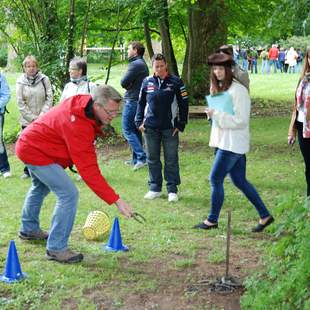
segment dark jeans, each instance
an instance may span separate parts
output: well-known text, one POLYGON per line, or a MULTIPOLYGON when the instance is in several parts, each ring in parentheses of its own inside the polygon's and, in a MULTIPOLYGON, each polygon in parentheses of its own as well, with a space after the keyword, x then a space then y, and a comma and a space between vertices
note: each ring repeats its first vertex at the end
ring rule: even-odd
POLYGON ((4 142, 3 130, 4 128, 4 121, 5 119, 4 114, 0 113, 0 172, 3 173, 10 171, 10 165, 9 165, 7 153, 6 148, 4 142))
POLYGON ((228 151, 218 149, 215 155, 215 159, 212 167, 210 176, 211 190, 211 209, 208 218, 209 222, 217 223, 224 200, 224 189, 223 182, 227 174, 229 174, 234 185, 242 191, 247 198, 254 206, 259 214, 260 218, 268 217, 270 214, 253 185, 246 180, 246 156, 243 154, 238 154, 228 151))
POLYGON ((133 101, 126 101, 123 108, 122 117, 122 126, 123 134, 125 138, 128 142, 132 150, 132 160, 134 165, 138 162, 146 162, 146 154, 143 149, 142 136, 141 132, 136 128, 134 120, 136 112, 137 106, 137 102, 133 101))
POLYGON ((310 196, 310 138, 303 138, 302 132, 303 130, 303 125, 302 123, 297 121, 296 123, 297 125, 298 138, 300 149, 304 159, 305 165, 305 174, 307 185, 307 196, 310 196))
POLYGON ((146 128, 144 136, 145 136, 147 155, 147 160, 149 172, 149 188, 151 191, 160 192, 162 188, 163 177, 162 176, 162 164, 160 158, 161 149, 161 145, 163 146, 164 158, 164 177, 166 181, 167 193, 177 193, 177 187, 180 183, 179 167, 178 158, 178 152, 179 138, 178 133, 173 136, 172 135, 174 129, 161 130, 157 130, 146 128))

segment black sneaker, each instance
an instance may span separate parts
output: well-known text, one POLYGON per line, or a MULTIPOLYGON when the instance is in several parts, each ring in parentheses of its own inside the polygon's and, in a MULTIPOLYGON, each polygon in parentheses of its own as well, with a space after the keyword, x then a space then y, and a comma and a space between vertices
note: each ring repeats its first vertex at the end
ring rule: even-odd
POLYGON ((47 240, 49 235, 48 236, 48 232, 41 230, 40 230, 36 232, 24 232, 20 231, 18 234, 19 238, 23 240, 47 240))
POLYGON ((47 250, 46 252, 46 256, 48 260, 54 260, 61 263, 77 263, 82 261, 83 260, 83 256, 81 253, 77 253, 71 250, 67 249, 67 250, 59 252, 47 250))

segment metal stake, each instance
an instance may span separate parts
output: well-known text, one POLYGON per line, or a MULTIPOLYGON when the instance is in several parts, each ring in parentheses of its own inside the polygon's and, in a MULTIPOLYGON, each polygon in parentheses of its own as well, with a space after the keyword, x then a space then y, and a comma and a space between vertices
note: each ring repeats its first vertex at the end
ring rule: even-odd
POLYGON ((227 279, 229 276, 229 267, 230 251, 230 247, 231 229, 231 211, 229 208, 228 213, 227 231, 227 238, 226 255, 226 269, 225 278, 227 279))

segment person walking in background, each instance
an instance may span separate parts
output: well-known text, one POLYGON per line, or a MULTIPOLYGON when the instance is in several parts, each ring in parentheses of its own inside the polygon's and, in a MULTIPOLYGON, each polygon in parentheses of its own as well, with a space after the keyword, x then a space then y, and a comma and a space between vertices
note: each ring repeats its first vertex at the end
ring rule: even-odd
POLYGON ((252 50, 250 52, 251 62, 251 73, 255 73, 256 74, 258 73, 257 66, 258 53, 255 47, 254 47, 250 49, 252 50))
POLYGON ((301 72, 303 58, 303 54, 300 48, 298 48, 297 51, 298 56, 297 59, 296 72, 299 73, 301 72))
POLYGON ((163 180, 162 173, 162 163, 160 157, 161 149, 161 145, 163 146, 164 160, 164 177, 166 181, 169 202, 174 202, 178 201, 178 190, 177 186, 181 183, 180 179, 178 151, 179 145, 179 131, 184 131, 188 118, 188 95, 184 85, 181 79, 168 73, 166 60, 163 54, 155 54, 152 59, 153 76, 145 78, 142 84, 135 121, 137 128, 144 133, 146 143, 148 170, 149 168, 149 190, 144 197, 146 199, 154 199, 162 196, 162 184, 163 180))
POLYGON ((134 119, 136 114, 138 98, 142 82, 149 74, 148 68, 143 58, 145 50, 144 46, 140 42, 134 41, 128 45, 128 55, 129 63, 127 71, 121 80, 121 86, 126 89, 124 97, 125 102, 122 114, 122 123, 123 135, 130 145, 132 152, 132 159, 126 162, 131 165, 133 165, 133 169, 137 170, 147 165, 146 160, 146 154, 143 148, 142 133, 136 128, 134 119))
POLYGON ((6 149, 4 141, 4 125, 6 109, 6 105, 7 105, 10 99, 10 90, 7 82, 5 77, 1 72, 0 75, 0 171, 1 175, 5 178, 7 178, 11 177, 10 167, 9 163, 6 149))
POLYGON ((261 232, 274 221, 253 185, 248 182, 246 178, 246 154, 249 150, 250 133, 249 132, 249 123, 251 103, 249 94, 246 88, 234 79, 231 68, 232 60, 230 56, 223 54, 216 53, 208 56, 208 64, 212 66, 210 76, 211 83, 210 90, 210 95, 207 99, 210 107, 212 98, 217 95, 217 101, 221 95, 226 104, 227 110, 216 109, 218 105, 207 108, 206 112, 208 116, 212 121, 212 125, 209 145, 215 148, 215 159, 210 173, 211 195, 211 208, 207 219, 200 223, 194 226, 194 228, 207 230, 218 227, 218 221, 220 213, 224 200, 224 180, 228 173, 234 185, 239 188, 256 209, 260 218, 259 223, 251 230, 254 232, 261 232))
POLYGON ((247 72, 248 70, 248 59, 247 50, 244 48, 242 48, 240 54, 242 61, 242 69, 247 72))
POLYGON ((267 73, 268 75, 273 64, 274 67, 274 73, 277 73, 277 64, 279 52, 277 47, 276 44, 273 44, 271 48, 269 49, 268 54, 269 64, 267 69, 267 73))
POLYGON ((285 63, 286 51, 282 48, 281 47, 279 52, 278 59, 279 66, 281 73, 284 73, 285 71, 285 63))
POLYGON ((264 47, 261 52, 260 57, 262 62, 261 73, 264 74, 266 70, 267 73, 268 63, 268 54, 264 47))
POLYGON ((111 122, 118 114, 120 102, 122 98, 118 92, 109 85, 97 86, 92 95, 81 95, 71 96, 31 124, 21 133, 16 144, 16 154, 28 167, 32 180, 32 184, 26 196, 23 208, 19 236, 23 240, 47 240, 47 246, 46 255, 47 259, 63 263, 79 263, 83 258, 82 254, 68 249, 68 240, 72 230, 78 205, 78 190, 64 169, 74 164, 85 182, 97 196, 109 204, 114 204, 123 215, 130 217, 134 214, 131 207, 116 194, 114 190, 107 182, 102 175, 98 165, 94 141, 97 135, 102 135, 101 127, 111 122), (40 226, 39 217, 44 198, 52 191, 57 198, 49 232, 43 231, 40 226))
POLYGON ((294 48, 292 46, 288 51, 286 57, 287 57, 288 67, 288 73, 295 73, 295 69, 296 69, 298 55, 294 48))
MULTIPOLYGON (((27 56, 23 62, 24 73, 17 79, 16 86, 16 98, 18 107, 20 114, 20 124, 23 131, 29 124, 30 124, 40 116, 47 112, 53 106, 53 95, 50 81, 48 77, 39 71, 39 64, 34 56, 27 56)), ((24 166, 24 173, 21 178, 25 179, 30 177, 27 166, 24 166)))
POLYGON ((79 57, 75 57, 70 61, 69 66, 70 82, 67 83, 64 88, 60 98, 60 102, 72 96, 79 94, 92 94, 96 88, 96 84, 88 80, 87 73, 87 63, 83 58, 79 57))
MULTIPOLYGON (((250 83, 248 71, 244 71, 240 66, 239 64, 234 61, 233 60, 232 66, 232 70, 234 78, 236 79, 249 90, 249 83, 250 83)), ((223 53, 231 56, 232 58, 233 54, 233 47, 230 45, 222 45, 217 51, 217 53, 223 53)))
POLYGON ((307 196, 310 197, 310 49, 308 49, 305 55, 304 59, 304 63, 301 74, 296 91, 295 96, 295 103, 293 109, 291 120, 288 133, 288 143, 293 146, 297 133, 300 149, 304 159, 305 165, 305 174, 307 186, 307 196))

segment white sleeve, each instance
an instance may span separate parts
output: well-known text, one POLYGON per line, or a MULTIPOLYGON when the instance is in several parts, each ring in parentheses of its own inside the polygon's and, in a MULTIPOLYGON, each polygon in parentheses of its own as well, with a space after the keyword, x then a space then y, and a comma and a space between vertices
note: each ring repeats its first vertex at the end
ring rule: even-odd
POLYGON ((249 123, 251 104, 249 94, 245 87, 241 85, 233 86, 230 93, 232 95, 233 107, 234 115, 229 114, 224 112, 214 110, 212 117, 217 123, 220 128, 227 129, 241 129, 247 127, 249 123))

